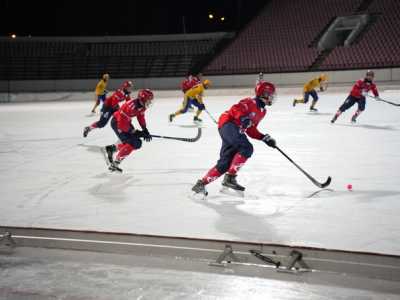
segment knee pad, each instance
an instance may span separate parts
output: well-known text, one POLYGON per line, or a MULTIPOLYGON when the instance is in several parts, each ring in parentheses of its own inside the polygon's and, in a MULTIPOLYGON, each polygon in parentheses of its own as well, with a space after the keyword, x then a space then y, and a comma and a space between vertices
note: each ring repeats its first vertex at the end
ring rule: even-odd
POLYGON ((126 142, 131 145, 134 149, 140 149, 142 145, 142 141, 137 137, 135 136, 130 138, 126 141, 126 142))
POLYGON ((241 145, 241 146, 238 152, 243 156, 247 158, 250 158, 252 156, 254 149, 252 144, 250 143, 246 143, 248 144, 241 145))

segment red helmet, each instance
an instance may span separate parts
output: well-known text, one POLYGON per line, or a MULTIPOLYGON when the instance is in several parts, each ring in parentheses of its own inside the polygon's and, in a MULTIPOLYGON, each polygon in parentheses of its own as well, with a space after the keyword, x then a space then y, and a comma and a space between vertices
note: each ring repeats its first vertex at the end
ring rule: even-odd
POLYGON ((154 97, 153 92, 149 89, 141 89, 143 90, 139 90, 138 94, 138 98, 139 100, 146 108, 150 106, 154 97))
POLYGON ((121 87, 125 92, 130 93, 131 91, 131 89, 133 85, 132 81, 125 81, 121 86, 121 87))
POLYGON ((264 102, 268 105, 272 105, 273 102, 275 97, 275 86, 271 83, 265 81, 261 81, 256 85, 255 90, 255 92, 256 96, 264 100, 264 102))

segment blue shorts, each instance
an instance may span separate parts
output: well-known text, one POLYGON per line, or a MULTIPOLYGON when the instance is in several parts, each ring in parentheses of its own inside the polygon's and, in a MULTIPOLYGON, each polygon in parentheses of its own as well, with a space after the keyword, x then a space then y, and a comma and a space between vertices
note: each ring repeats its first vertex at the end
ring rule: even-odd
POLYGON ((317 93, 314 89, 309 92, 305 92, 304 95, 304 103, 307 103, 309 99, 309 96, 311 96, 315 102, 316 101, 318 100, 318 95, 317 93))
POLYGON ((183 106, 181 110, 182 113, 186 113, 187 111, 192 105, 196 107, 200 110, 204 110, 205 108, 204 104, 199 103, 196 98, 188 98, 185 102, 184 100, 183 106))
POLYGON ((253 152, 253 145, 249 141, 245 133, 241 133, 239 127, 235 124, 231 122, 227 122, 219 129, 219 133, 222 139, 222 146, 220 152, 220 158, 217 163, 216 167, 218 171, 222 174, 226 172, 229 168, 234 156, 238 153, 247 158, 251 156, 253 152))
POLYGON ((104 102, 106 98, 106 94, 102 94, 104 95, 98 95, 97 98, 100 103, 104 103, 104 102))
POLYGON ((366 101, 365 97, 357 98, 350 95, 346 98, 346 99, 344 103, 340 106, 339 110, 342 112, 346 111, 348 109, 354 105, 356 102, 358 105, 358 110, 361 111, 365 111, 366 101))

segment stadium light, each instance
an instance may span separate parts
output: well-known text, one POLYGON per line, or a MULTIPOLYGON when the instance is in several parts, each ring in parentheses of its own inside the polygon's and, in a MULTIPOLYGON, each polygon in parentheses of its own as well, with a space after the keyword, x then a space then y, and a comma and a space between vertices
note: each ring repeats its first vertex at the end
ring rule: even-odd
POLYGON ((220 20, 223 21, 225 20, 225 17, 221 17, 220 20))
POLYGON ((213 19, 214 18, 213 14, 210 14, 208 15, 209 19, 213 19))
POLYGON ((16 38, 16 34, 11 34, 11 38, 14 39, 16 38))

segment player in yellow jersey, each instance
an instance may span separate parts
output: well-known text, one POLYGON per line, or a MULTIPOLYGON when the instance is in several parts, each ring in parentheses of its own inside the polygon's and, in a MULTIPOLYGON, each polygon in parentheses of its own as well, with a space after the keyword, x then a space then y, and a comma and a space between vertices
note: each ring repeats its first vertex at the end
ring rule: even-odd
POLYGON ((102 103, 105 101, 106 97, 107 90, 106 90, 109 78, 110 78, 109 74, 105 73, 107 74, 103 74, 101 80, 97 83, 95 91, 95 104, 91 112, 93 113, 97 112, 95 111, 100 102, 102 103))
POLYGON ((175 117, 181 114, 183 114, 187 112, 190 105, 196 106, 198 109, 195 115, 193 120, 196 122, 200 122, 202 121, 199 117, 199 116, 204 109, 205 111, 205 106, 203 102, 203 94, 204 90, 209 88, 211 84, 210 80, 205 79, 203 82, 196 85, 191 88, 185 92, 184 99, 182 106, 183 107, 174 113, 169 115, 169 121, 172 122, 175 117))
POLYGON ((310 107, 310 111, 318 111, 315 107, 316 102, 317 104, 318 99, 318 95, 315 89, 319 86, 320 91, 323 91, 327 89, 327 85, 328 79, 327 75, 323 74, 321 74, 321 75, 315 78, 314 78, 306 83, 303 88, 303 98, 299 99, 294 99, 293 104, 294 107, 298 103, 302 103, 307 104, 310 95, 313 99, 312 103, 310 107))

